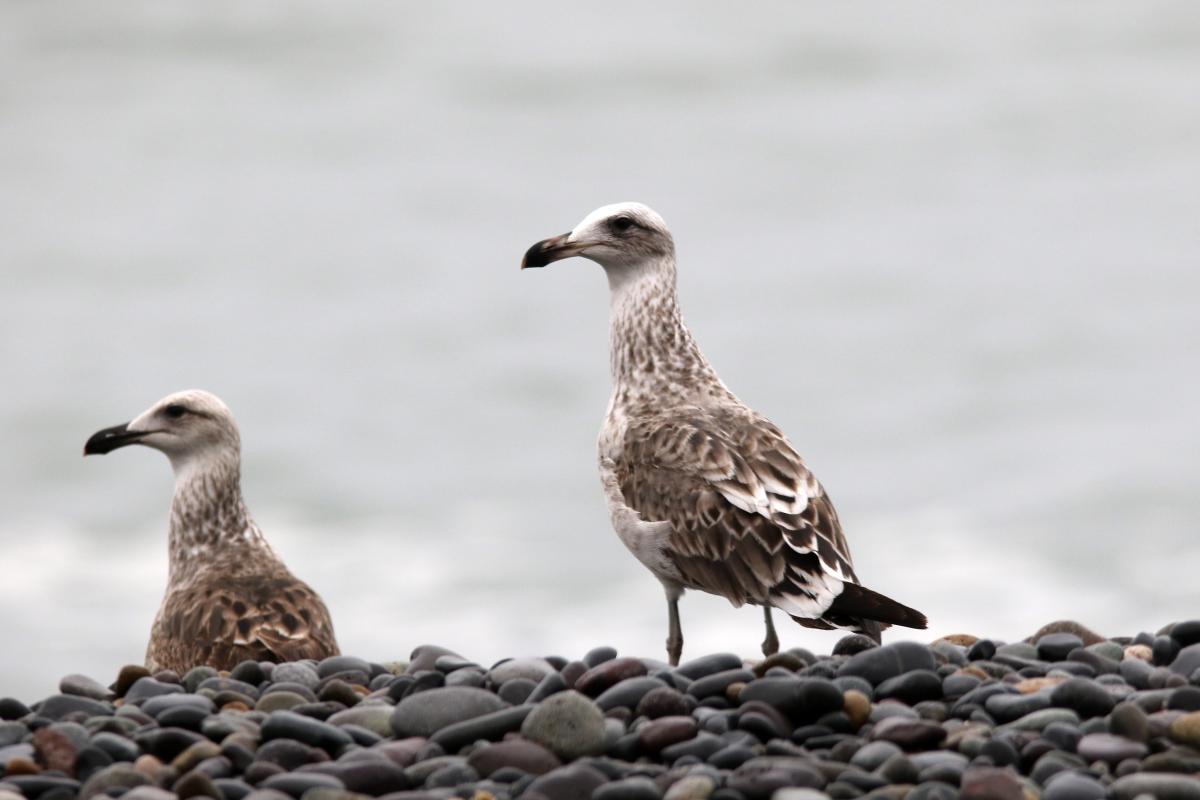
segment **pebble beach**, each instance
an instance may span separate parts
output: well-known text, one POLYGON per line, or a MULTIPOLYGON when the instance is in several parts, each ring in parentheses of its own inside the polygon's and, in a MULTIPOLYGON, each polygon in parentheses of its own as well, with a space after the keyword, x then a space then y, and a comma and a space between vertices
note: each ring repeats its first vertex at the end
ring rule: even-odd
POLYGON ((206 797, 218 800, 354 800, 371 796, 397 800, 816 800, 820 798, 983 799, 1200 798, 1200 618, 1129 636, 1106 638, 1073 621, 1050 623, 1024 641, 1002 642, 963 634, 924 643, 900 641, 880 646, 860 635, 845 635, 826 656, 795 648, 755 662, 724 652, 695 657, 676 668, 600 645, 579 657, 514 657, 489 666, 432 644, 416 648, 407 662, 381 664, 346 655, 310 662, 273 664, 248 661, 225 673, 201 666, 181 675, 128 666, 109 684, 81 674, 62 677, 58 694, 32 702, 6 697, 0 703, 0 800, 85 800, 103 795, 139 800, 206 797))

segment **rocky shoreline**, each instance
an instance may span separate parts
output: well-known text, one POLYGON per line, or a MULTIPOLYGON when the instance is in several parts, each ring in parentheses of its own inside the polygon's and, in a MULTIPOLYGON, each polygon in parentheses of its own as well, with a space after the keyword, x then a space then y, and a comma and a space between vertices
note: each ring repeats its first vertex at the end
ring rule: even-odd
POLYGON ((13 698, 0 699, 0 800, 68 800, 106 795, 134 800, 210 797, 216 800, 350 800, 378 796, 394 800, 508 800, 809 800, 866 797, 898 800, 1156 798, 1200 799, 1200 619, 1133 636, 1106 639, 1073 622, 1053 623, 1023 642, 1006 643, 962 635, 929 643, 899 642, 878 647, 862 636, 846 635, 827 656, 796 648, 751 664, 730 653, 702 656, 673 669, 655 659, 622 657, 611 647, 597 647, 578 660, 556 657, 510 659, 487 668, 437 646, 418 647, 407 664, 381 665, 350 656, 284 664, 245 662, 226 674, 202 666, 182 675, 127 666, 110 687, 79 674, 62 678, 59 693, 28 706, 13 698))

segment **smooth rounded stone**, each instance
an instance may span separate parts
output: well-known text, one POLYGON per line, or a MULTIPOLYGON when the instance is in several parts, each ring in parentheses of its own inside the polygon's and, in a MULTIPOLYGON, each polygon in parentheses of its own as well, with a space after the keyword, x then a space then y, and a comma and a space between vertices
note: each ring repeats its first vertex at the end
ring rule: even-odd
POLYGON ((260 787, 257 788, 244 798, 244 800, 289 800, 290 796, 276 789, 263 789, 260 787))
POLYGON ((1200 688, 1192 686, 1186 686, 1172 690, 1166 705, 1167 709, 1176 710, 1189 711, 1188 712, 1200 710, 1200 688))
POLYGON ((139 679, 143 677, 148 677, 151 673, 143 665, 137 664, 124 665, 119 671, 114 686, 114 690, 118 697, 123 697, 131 686, 139 679))
POLYGON ((500 698, 509 704, 518 705, 524 703, 536 688, 537 684, 531 680, 523 678, 518 678, 501 685, 497 693, 500 698))
MULTIPOLYGON (((244 682, 218 676, 207 679, 201 683, 197 689, 197 693, 204 692, 211 692, 214 697, 229 692, 249 698, 251 703, 257 700, 261 694, 258 687, 244 682)), ((213 699, 219 705, 223 704, 218 700, 213 699)))
POLYGON ((337 762, 321 763, 304 768, 301 772, 306 774, 310 772, 328 775, 338 778, 347 790, 373 796, 409 789, 412 785, 403 769, 382 755, 355 759, 342 759, 337 762))
POLYGON ((845 702, 842 692, 832 681, 819 678, 792 678, 764 677, 755 680, 746 685, 738 698, 742 705, 755 701, 761 701, 781 712, 795 722, 814 720, 827 713, 842 710, 845 702))
POLYGON ((590 800, 660 800, 662 794, 655 782, 649 778, 642 776, 636 776, 607 783, 595 789, 590 800))
MULTIPOLYGON (((372 795, 347 790, 343 790, 327 787, 314 787, 305 791, 300 800, 368 800, 372 795)), ((226 800, 231 800, 228 796, 228 792, 226 791, 226 800)), ((220 781, 217 788, 223 788, 220 781)))
POLYGON ((1060 684, 1051 691, 1050 699, 1053 706, 1073 709, 1084 719, 1107 715, 1113 710, 1115 703, 1107 690, 1093 681, 1082 678, 1072 678, 1060 684))
POLYGON ((997 766, 1006 766, 1016 764, 1020 757, 1018 750, 1007 738, 993 738, 984 743, 978 754, 991 759, 992 763, 997 766))
POLYGON ((1200 780, 1192 776, 1142 772, 1117 778, 1110 787, 1113 797, 1117 800, 1134 800, 1141 797, 1147 796, 1160 800, 1200 800, 1200 780))
POLYGON ((256 686, 267 680, 266 672, 258 661, 252 660, 244 660, 235 666, 230 672, 230 677, 236 680, 242 681, 256 686))
POLYGON ((523 724, 536 706, 524 705, 517 707, 506 708, 446 726, 433 735, 431 742, 440 745, 446 752, 456 752, 465 745, 480 740, 496 740, 511 732, 520 730, 523 724))
POLYGON ((1036 655, 1040 660, 1052 662, 1065 660, 1072 651, 1084 647, 1084 642, 1080 636, 1067 632, 1045 634, 1036 640, 1036 655))
POLYGON ((984 707, 988 714, 1001 723, 1012 722, 1034 712, 1051 707, 1053 703, 1049 692, 1041 691, 1027 694, 1013 694, 997 693, 990 696, 984 701, 984 707))
POLYGON ((875 698, 880 699, 892 698, 902 700, 907 704, 919 703, 923 700, 937 700, 942 698, 942 679, 936 673, 926 669, 912 669, 905 673, 886 680, 875 688, 875 698))
POLYGON ((729 670, 725 670, 700 677, 690 683, 687 689, 687 694, 700 699, 715 695, 724 695, 731 685, 737 683, 749 683, 757 677, 753 671, 741 667, 729 670))
POLYGON ((648 692, 666 685, 658 678, 646 676, 628 679, 617 684, 607 690, 595 699, 597 705, 603 712, 614 708, 623 707, 633 709, 648 692))
POLYGON ((559 673, 545 658, 515 658, 496 663, 486 674, 487 679, 494 684, 501 685, 511 680, 520 678, 529 680, 539 683, 549 675, 559 673))
POLYGON ((993 658, 997 656, 1013 658, 1028 661, 1035 661, 1039 660, 1038 651, 1036 645, 1026 642, 1013 642, 999 645, 993 658))
POLYGON ((151 780, 128 763, 119 762, 98 771, 92 775, 84 782, 79 790, 79 800, 87 800, 96 795, 107 794, 110 790, 120 788, 130 788, 151 784, 151 780))
POLYGON ((1147 748, 1144 744, 1107 733, 1094 733, 1083 736, 1077 746, 1077 753, 1088 761, 1104 761, 1110 764, 1115 764, 1127 758, 1140 759, 1148 753, 1147 748))
POLYGON ((263 789, 271 789, 279 791, 294 798, 299 798, 307 791, 314 788, 327 788, 344 790, 345 786, 340 779, 332 775, 313 772, 291 772, 269 776, 257 786, 263 789))
POLYGON ((468 760, 463 756, 454 756, 440 755, 419 758, 411 765, 404 769, 407 779, 414 785, 422 785, 432 774, 448 765, 457 765, 466 766, 468 760))
POLYGON ((964 772, 960 789, 960 797, 964 800, 1024 800, 1024 790, 1016 773, 1009 769, 996 767, 970 767, 964 772))
POLYGON ((556 694, 539 703, 526 718, 521 726, 521 735, 548 748, 565 761, 603 752, 605 741, 605 725, 603 712, 597 704, 579 692, 571 690, 556 694))
POLYGON ((1057 749, 1073 753, 1076 749, 1082 734, 1078 727, 1067 723, 1057 722, 1046 726, 1042 731, 1042 737, 1053 744, 1057 749))
POLYGON ((80 696, 100 701, 108 701, 114 696, 113 692, 91 677, 80 674, 70 674, 61 679, 59 685, 60 694, 80 696))
POLYGON ((462 657, 453 651, 437 645, 420 645, 413 650, 408 663, 404 671, 407 675, 425 671, 434 670, 437 659, 446 655, 450 655, 460 658, 462 657))
POLYGON ((22 723, 10 721, 0 722, 0 748, 21 742, 29 733, 29 729, 22 723))
POLYGON ((339 678, 331 678, 320 690, 318 697, 321 702, 335 702, 347 707, 356 706, 363 697, 357 693, 348 682, 339 678))
POLYGON ((463 668, 445 675, 444 685, 448 687, 459 687, 486 688, 487 682, 484 674, 477 669, 469 668, 463 668))
POLYGON ((824 792, 809 788, 779 788, 771 796, 770 800, 829 800, 830 796, 824 792))
POLYGON ((1101 674, 1117 674, 1119 670, 1119 661, 1109 659, 1094 652, 1084 649, 1077 649, 1070 654, 1067 661, 1057 662, 1051 665, 1052 669, 1066 671, 1085 677, 1094 677, 1101 674), (1083 670, 1079 669, 1080 665, 1087 668, 1083 670))
POLYGON ((326 719, 327 723, 339 727, 347 725, 353 725, 360 726, 382 737, 391 737, 394 733, 391 722, 394 710, 392 706, 384 704, 361 704, 357 706, 336 712, 326 719))
POLYGON ((293 770, 305 764, 327 760, 328 756, 323 750, 289 739, 279 739, 263 743, 255 752, 255 763, 264 762, 276 765, 286 770, 293 770))
POLYGON ((1169 636, 1161 635, 1154 639, 1151 647, 1152 657, 1152 663, 1157 666, 1162 666, 1169 665, 1177 656, 1182 647, 1178 641, 1169 636))
POLYGON ((140 753, 138 746, 128 738, 109 731, 101 731, 91 736, 91 745, 104 751, 115 761, 133 762, 140 753))
POLYGON ((191 771, 181 776, 171 788, 174 793, 182 800, 195 797, 224 799, 219 789, 215 785, 212 778, 205 774, 198 771, 191 771))
POLYGON ((696 720, 690 716, 669 716, 656 719, 642 726, 638 731, 639 745, 644 752, 657 753, 669 746, 692 739, 697 735, 698 727, 696 720))
POLYGON ((689 706, 683 694, 674 688, 664 686, 652 690, 644 695, 638 703, 635 712, 635 716, 644 716, 651 719, 667 716, 686 715, 689 710, 689 706))
POLYGON ((624 680, 646 675, 648 670, 641 660, 634 658, 614 658, 603 661, 590 668, 577 679, 574 685, 574 690, 592 697, 597 697, 606 690, 624 680))
POLYGON ((750 746, 739 744, 730 744, 715 752, 706 759, 708 763, 722 770, 730 770, 735 769, 757 755, 750 746))
POLYGON ((1144 690, 1149 688, 1150 677, 1154 670, 1151 665, 1143 661, 1135 659, 1127 659, 1119 663, 1118 672, 1125 681, 1136 689, 1144 690))
POLYGON ((715 653, 696 658, 688 661, 676 668, 675 672, 693 681, 712 674, 733 669, 741 668, 743 664, 740 657, 731 653, 715 653))
POLYGON ((473 768, 480 776, 488 777, 498 770, 508 767, 515 767, 530 775, 539 775, 547 773, 562 766, 562 762, 549 750, 535 742, 519 737, 492 744, 488 744, 473 751, 467 760, 467 764, 473 768))
POLYGON ((493 693, 481 689, 464 687, 446 687, 430 689, 406 697, 395 707, 391 721, 394 733, 399 737, 421 736, 428 737, 447 726, 500 710, 505 703, 493 693))
POLYGON ((80 788, 80 782, 74 779, 52 774, 24 774, 14 775, 10 774, 4 777, 3 782, 9 790, 13 788, 26 798, 51 798, 51 800, 71 800, 77 796, 80 788))
POLYGON ((335 726, 291 711, 277 711, 270 714, 261 725, 261 734, 264 741, 275 739, 290 739, 324 749, 329 752, 335 752, 352 743, 351 736, 335 726))
POLYGON ((1062 771, 1049 778, 1042 796, 1044 800, 1103 800, 1107 794, 1106 786, 1089 776, 1069 771, 1062 771))
POLYGON ((178 728, 150 729, 136 735, 134 739, 142 750, 165 762, 171 761, 180 753, 192 744, 203 739, 202 735, 192 731, 178 728))
POLYGON ((526 700, 526 702, 533 703, 537 703, 552 695, 565 690, 569 688, 566 681, 560 673, 556 672, 551 672, 543 677, 526 700))
MULTIPOLYGON (((311 702, 308 698, 294 692, 286 691, 274 691, 264 694, 255 704, 255 710, 269 714, 276 711, 290 710, 298 706, 311 702)), ((389 710, 389 721, 390 719, 390 708, 389 710)))
POLYGON ((1179 622, 1171 626, 1169 633, 1170 637, 1182 646, 1187 646, 1200 643, 1200 619, 1179 622))
POLYGON ((344 672, 353 671, 364 673, 369 676, 372 670, 370 664, 365 660, 357 657, 345 655, 338 655, 328 657, 318 662, 316 669, 318 677, 322 679, 344 672))
POLYGON ((595 767, 583 764, 573 764, 557 768, 550 772, 535 778, 527 787, 524 793, 531 797, 543 797, 547 800, 585 800, 592 797, 597 789, 608 782, 607 776, 595 767))
POLYGON ((887 718, 875 724, 870 735, 871 740, 882 740, 892 742, 907 750, 919 750, 935 747, 946 738, 947 732, 941 725, 924 720, 896 716, 887 718))
POLYGON ((869 742, 858 749, 851 758, 849 763, 866 771, 872 772, 878 769, 891 757, 904 754, 901 747, 890 741, 878 740, 869 742))
POLYGON ((306 663, 300 662, 287 662, 276 665, 272 673, 272 684, 289 683, 295 683, 314 691, 320 681, 321 677, 316 669, 306 663))
POLYGON ((942 688, 943 696, 948 700, 957 700, 976 688, 982 683, 982 679, 976 675, 962 672, 957 672, 945 677, 942 681, 942 688))
POLYGON ((711 775, 700 773, 685 776, 671 784, 663 796, 663 800, 706 800, 713 794, 717 787, 717 783, 711 775))
POLYGON ((56 720, 74 712, 81 712, 90 717, 101 716, 108 716, 114 714, 114 707, 109 703, 77 695, 60 694, 51 696, 37 704, 36 709, 38 715, 49 719, 56 720))
POLYGON ((842 664, 838 671, 838 675, 856 675, 862 677, 877 686, 886 680, 912 670, 936 671, 937 666, 934 657, 928 648, 915 642, 901 641, 863 651, 852 656, 842 664))
POLYGON ((1027 714, 1016 720, 1000 726, 996 728, 997 733, 1005 731, 1018 731, 1023 730, 1040 731, 1050 724, 1058 722, 1065 723, 1078 727, 1080 723, 1079 715, 1071 709, 1047 708, 1027 714))
POLYGON ((905 800, 958 800, 959 796, 957 784, 953 785, 947 782, 936 780, 924 780, 905 795, 905 800))
POLYGON ((1186 677, 1192 676, 1200 666, 1200 643, 1184 646, 1175 658, 1171 663, 1169 669, 1176 674, 1186 677))
POLYGON ((880 644, 870 637, 856 633, 851 633, 840 638, 835 644, 831 651, 832 656, 852 656, 870 649, 877 648, 880 644))
POLYGON ((1172 740, 1195 748, 1200 749, 1200 711, 1194 711, 1180 716, 1169 724, 1169 734, 1172 740))
MULTIPOLYGON (((119 795, 126 800, 176 800, 177 796, 175 793, 153 786, 136 786, 119 795)), ((231 800, 228 796, 226 800, 231 800)))
POLYGON ((914 784, 918 781, 919 771, 911 760, 903 755, 897 754, 889 758, 879 769, 879 775, 891 784, 914 784))
POLYGON ((777 757, 759 757, 746 762, 726 778, 726 788, 739 792, 749 800, 767 800, 776 790, 789 787, 802 788, 822 788, 826 782, 825 778, 811 762, 801 758, 777 757))
POLYGON ((194 742, 171 761, 171 765, 181 774, 189 771, 206 759, 218 756, 221 752, 220 748, 216 743, 206 740, 194 742))

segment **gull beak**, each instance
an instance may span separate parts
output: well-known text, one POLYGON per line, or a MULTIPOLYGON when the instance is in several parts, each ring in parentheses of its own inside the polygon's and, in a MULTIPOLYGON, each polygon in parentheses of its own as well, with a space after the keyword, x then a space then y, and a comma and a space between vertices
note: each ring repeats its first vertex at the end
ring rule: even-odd
POLYGON ((128 423, 100 430, 90 437, 84 445, 84 456, 108 453, 118 448, 139 442, 150 431, 130 431, 128 423))
POLYGON ((539 241, 527 250, 522 260, 521 269, 543 267, 553 262, 577 255, 585 248, 586 244, 570 241, 571 232, 539 241))

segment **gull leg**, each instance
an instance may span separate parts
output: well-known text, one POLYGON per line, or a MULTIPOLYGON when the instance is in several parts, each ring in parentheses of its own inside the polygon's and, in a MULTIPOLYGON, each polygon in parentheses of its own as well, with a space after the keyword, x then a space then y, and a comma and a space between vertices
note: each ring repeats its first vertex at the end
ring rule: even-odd
POLYGON ((668 606, 669 624, 669 631, 666 643, 670 666, 678 666, 683 645, 683 638, 681 629, 678 604, 682 591, 667 586, 666 590, 668 606))
POLYGON ((763 604, 766 632, 766 636, 762 644, 762 651, 765 656, 770 656, 778 652, 779 648, 779 640, 773 623, 772 612, 772 607, 769 602, 763 604))

